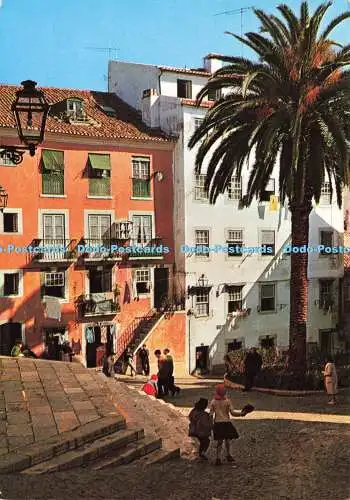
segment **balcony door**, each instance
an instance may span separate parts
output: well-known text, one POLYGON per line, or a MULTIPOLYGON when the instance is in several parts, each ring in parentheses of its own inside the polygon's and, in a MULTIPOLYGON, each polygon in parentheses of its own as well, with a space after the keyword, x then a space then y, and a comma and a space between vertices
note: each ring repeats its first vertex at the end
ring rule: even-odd
POLYGON ((151 242, 152 238, 152 215, 133 215, 133 243, 136 245, 145 246, 151 242))
POLYGON ((109 247, 111 235, 111 215, 88 215, 88 230, 89 238, 91 244, 108 244, 109 247))
POLYGON ((64 214, 43 214, 43 242, 44 246, 53 246, 52 251, 44 254, 44 258, 49 258, 57 260, 64 257, 65 253, 64 249, 65 245, 65 218, 64 214), (53 247, 62 247, 56 249, 53 247))

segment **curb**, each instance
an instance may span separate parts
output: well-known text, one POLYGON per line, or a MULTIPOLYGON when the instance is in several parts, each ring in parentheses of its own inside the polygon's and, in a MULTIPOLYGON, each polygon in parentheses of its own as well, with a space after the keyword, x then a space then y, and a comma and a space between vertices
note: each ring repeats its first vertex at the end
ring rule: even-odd
POLYGON ((125 418, 119 416, 114 417, 106 417, 83 425, 72 431, 68 431, 59 435, 23 448, 19 448, 8 454, 0 457, 0 475, 3 474, 18 472, 53 458, 66 452, 74 450, 85 444, 92 442, 97 439, 108 435, 119 430, 126 428, 125 418))
MULTIPOLYGON (((318 390, 305 390, 307 391, 293 390, 274 389, 266 388, 254 387, 251 389, 257 392, 269 394, 279 396, 296 397, 300 397, 314 395, 318 395, 323 394, 324 391, 318 390)), ((241 384, 235 383, 231 381, 224 377, 224 385, 230 389, 242 391, 245 387, 241 384)))

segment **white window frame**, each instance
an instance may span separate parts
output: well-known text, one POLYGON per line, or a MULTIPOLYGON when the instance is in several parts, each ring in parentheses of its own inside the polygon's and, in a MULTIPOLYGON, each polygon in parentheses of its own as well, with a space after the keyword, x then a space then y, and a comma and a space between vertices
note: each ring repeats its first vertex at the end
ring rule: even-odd
POLYGON ((240 202, 242 198, 242 177, 238 178, 237 176, 232 176, 232 177, 227 187, 227 200, 231 202, 240 202))
POLYGON ((319 279, 319 284, 318 282, 319 288, 319 304, 321 308, 326 307, 327 303, 323 303, 327 300, 323 297, 327 295, 328 295, 328 297, 333 303, 334 301, 334 279, 319 279), (327 294, 322 291, 322 288, 325 284, 328 288, 328 290, 327 294))
MULTIPOLYGON (((62 271, 64 274, 64 278, 65 282, 64 287, 64 298, 57 297, 60 303, 69 303, 70 299, 69 294, 69 287, 68 270, 62 271)), ((41 299, 42 302, 45 302, 45 298, 48 297, 52 297, 48 295, 43 295, 41 299)), ((54 271, 42 271, 43 274, 49 274, 53 272, 54 271)), ((44 282, 45 288, 46 286, 46 280, 45 278, 44 282)))
MULTIPOLYGON (((244 230, 240 228, 229 228, 227 229, 226 230, 226 245, 229 246, 239 246, 243 248, 244 246, 244 230), (231 239, 230 237, 230 233, 235 233, 233 232, 237 233, 235 239, 231 239)), ((227 250, 227 258, 231 260, 231 259, 236 258, 242 258, 243 254, 244 253, 240 254, 230 253, 227 250)))
POLYGON ((193 117, 193 127, 194 131, 197 131, 203 123, 204 121, 204 117, 193 117))
MULTIPOLYGON (((127 220, 133 221, 133 216, 151 216, 151 222, 152 226, 151 231, 151 240, 153 240, 156 238, 155 227, 155 215, 154 211, 150 211, 144 210, 146 211, 130 211, 129 214, 129 219, 127 220)), ((134 233, 132 232, 132 241, 134 233)), ((134 231, 134 227, 133 230, 131 230, 134 231)))
POLYGON ((147 297, 151 294, 152 284, 152 272, 151 268, 141 267, 143 268, 137 268, 133 269, 133 280, 135 284, 135 288, 137 285, 137 283, 148 283, 148 288, 149 288, 148 292, 138 294, 139 297, 147 297), (137 275, 141 273, 147 273, 149 278, 149 280, 147 280, 139 279, 137 275))
POLYGON ((277 309, 277 283, 273 282, 266 282, 264 283, 260 283, 259 286, 259 313, 264 314, 276 313, 277 309), (264 310, 262 308, 262 299, 264 298, 274 298, 274 309, 264 310), (274 293, 273 296, 269 297, 263 297, 263 293, 262 291, 264 286, 273 286, 274 293))
POLYGON ((19 269, 1 269, 0 272, 0 297, 8 298, 19 298, 24 296, 24 283, 23 270, 19 269), (4 275, 6 274, 19 274, 18 293, 17 295, 4 295, 4 282, 5 280, 4 275))
POLYGON ((21 235, 23 234, 23 215, 22 208, 4 208, 0 214, 0 234, 8 235, 12 236, 21 235), (5 214, 6 213, 13 213, 17 214, 17 219, 18 231, 16 232, 5 232, 4 229, 4 219, 3 214, 5 214))
POLYGON ((323 183, 323 184, 321 187, 321 193, 320 197, 319 204, 320 205, 324 206, 331 205, 331 201, 330 197, 331 193, 330 190, 331 186, 331 182, 327 181, 323 183))
POLYGON ((270 258, 276 255, 276 231, 273 229, 260 229, 260 246, 266 245, 267 246, 272 246, 272 242, 268 243, 263 243, 263 233, 268 233, 266 232, 273 233, 273 243, 274 251, 273 253, 269 253, 261 254, 261 257, 270 257, 270 258))
POLYGON ((70 238, 69 233, 69 210, 67 209, 39 209, 38 212, 38 226, 39 232, 38 236, 39 240, 44 238, 44 215, 63 215, 64 217, 64 234, 65 234, 64 238, 67 240, 71 239, 70 238))
MULTIPOLYGON (((206 228, 194 228, 194 246, 196 247, 201 245, 202 246, 206 246, 210 247, 211 235, 210 229, 206 228), (204 232, 204 231, 208 233, 208 244, 201 243, 197 243, 197 232, 204 232)), ((195 252, 195 256, 198 258, 207 260, 210 259, 210 250, 209 252, 204 254, 195 252)))
POLYGON ((113 210, 96 210, 84 209, 84 237, 85 239, 89 239, 89 215, 100 215, 104 216, 105 215, 109 215, 111 220, 111 238, 114 238, 115 217, 115 211, 113 210))
POLYGON ((200 318, 205 318, 210 316, 210 289, 208 288, 204 288, 203 286, 203 290, 201 289, 197 289, 194 294, 195 300, 194 308, 195 312, 195 317, 200 318), (202 304, 207 304, 207 309, 206 313, 204 313, 198 312, 197 306, 200 305, 204 305, 202 304), (198 295, 207 296, 207 300, 198 302, 198 295))
MULTIPOLYGON (((335 235, 333 229, 328 227, 329 228, 320 228, 319 231, 319 245, 323 245, 322 240, 322 234, 325 233, 331 234, 331 242, 330 246, 331 248, 334 244, 335 235)), ((321 251, 320 250, 319 255, 321 258, 333 256, 332 255, 331 253, 326 253, 321 251)))
MULTIPOLYGON (((133 191, 131 194, 131 199, 140 200, 151 200, 153 199, 152 190, 152 181, 151 183, 152 178, 151 174, 152 170, 152 165, 151 156, 132 156, 131 159, 131 179, 145 179, 149 180, 150 186, 150 196, 148 197, 138 197, 133 195, 133 191), (148 167, 149 177, 135 176, 134 173, 134 163, 137 164, 135 163, 139 162, 139 166, 140 168, 140 163, 144 162, 144 163, 148 162, 148 167)), ((133 188, 134 187, 131 187, 131 192, 133 188)))
POLYGON ((231 285, 227 290, 227 303, 226 307, 227 311, 227 314, 233 314, 243 309, 244 309, 244 296, 243 292, 244 288, 244 285, 231 285), (241 302, 241 308, 234 311, 229 312, 229 303, 231 302, 241 302), (234 300, 230 300, 230 295, 235 293, 239 293, 239 295, 235 295, 241 297, 239 298, 234 300), (231 289, 235 288, 238 289, 234 291, 230 291, 230 287, 231 289))
POLYGON ((195 174, 194 177, 194 195, 195 201, 202 202, 208 202, 209 200, 209 194, 208 190, 205 190, 205 186, 204 188, 206 178, 206 174, 195 174))

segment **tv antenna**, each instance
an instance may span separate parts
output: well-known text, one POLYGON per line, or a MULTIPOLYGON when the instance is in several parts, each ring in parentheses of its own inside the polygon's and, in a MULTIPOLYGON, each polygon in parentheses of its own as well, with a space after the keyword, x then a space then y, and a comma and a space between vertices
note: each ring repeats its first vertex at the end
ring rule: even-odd
POLYGON ((103 53, 108 55, 108 58, 112 59, 116 59, 118 50, 116 47, 86 47, 86 50, 88 50, 103 53))
MULTIPOLYGON (((232 10, 225 11, 214 14, 214 16, 227 15, 240 15, 240 33, 241 39, 243 36, 244 18, 244 14, 253 9, 255 7, 251 6, 247 6, 249 7, 244 7, 232 10)), ((243 55, 243 44, 241 41, 241 47, 242 57, 243 55)))

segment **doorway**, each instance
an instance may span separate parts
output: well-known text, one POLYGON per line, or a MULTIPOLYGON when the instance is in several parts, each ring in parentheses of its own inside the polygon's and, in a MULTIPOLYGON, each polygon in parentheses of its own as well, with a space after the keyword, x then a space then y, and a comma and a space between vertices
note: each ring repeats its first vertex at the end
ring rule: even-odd
POLYGON ((100 326, 98 325, 96 326, 90 326, 86 327, 85 333, 86 339, 86 364, 87 368, 102 366, 103 362, 103 358, 112 354, 114 345, 114 335, 112 331, 112 325, 104 325, 100 326))
POLYGON ((201 346, 197 346, 196 349, 196 371, 200 373, 208 373, 209 369, 209 346, 203 346, 205 345, 201 346))
POLYGON ((334 340, 335 330, 331 329, 326 329, 324 330, 319 330, 320 342, 320 349, 322 354, 325 355, 332 355, 334 351, 334 340))
POLYGON ((158 310, 165 306, 164 302, 168 299, 169 281, 169 268, 154 268, 154 307, 158 310))
POLYGON ((11 351, 16 342, 22 340, 22 323, 17 323, 9 322, 0 325, 0 355, 7 356, 11 356, 11 351))
POLYGON ((47 348, 48 359, 53 360, 60 361, 61 359, 62 348, 63 342, 67 340, 66 333, 66 329, 61 327, 53 327, 49 328, 45 328, 45 344, 47 348))

